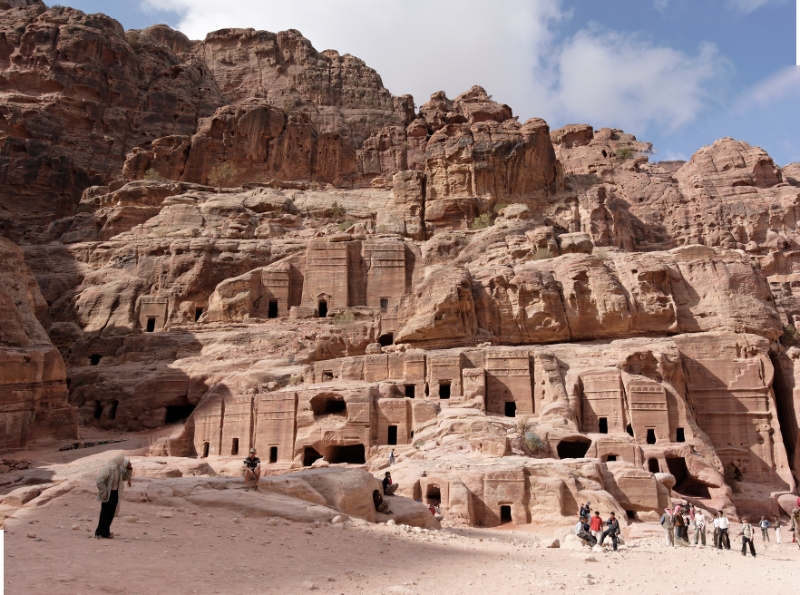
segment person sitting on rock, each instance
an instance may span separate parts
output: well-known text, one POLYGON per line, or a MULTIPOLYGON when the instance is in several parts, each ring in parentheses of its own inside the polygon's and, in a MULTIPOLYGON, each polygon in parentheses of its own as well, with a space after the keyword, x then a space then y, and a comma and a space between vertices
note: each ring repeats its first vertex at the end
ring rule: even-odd
POLYGON ((253 483, 253 489, 258 492, 258 483, 261 475, 260 460, 256 455, 256 449, 251 447, 248 457, 244 459, 243 468, 243 473, 245 481, 245 491, 249 491, 251 480, 253 483))
POLYGON ((602 534, 599 544, 602 545, 606 536, 610 537, 612 541, 613 550, 617 552, 618 546, 618 537, 620 533, 620 528, 619 521, 617 520, 614 512, 610 512, 610 516, 606 523, 608 527, 602 534))
POLYGON ((382 482, 383 487, 384 495, 389 496, 393 496, 397 490, 400 484, 393 483, 390 473, 387 471, 382 482))
POLYGON ((590 533, 590 527, 588 523, 588 519, 582 516, 576 524, 574 529, 576 536, 583 540, 586 543, 591 546, 594 546, 597 542, 596 538, 590 533))
POLYGON ((387 514, 392 514, 392 511, 390 510, 389 503, 384 500, 379 490, 375 489, 373 492, 373 501, 376 511, 380 513, 387 514))

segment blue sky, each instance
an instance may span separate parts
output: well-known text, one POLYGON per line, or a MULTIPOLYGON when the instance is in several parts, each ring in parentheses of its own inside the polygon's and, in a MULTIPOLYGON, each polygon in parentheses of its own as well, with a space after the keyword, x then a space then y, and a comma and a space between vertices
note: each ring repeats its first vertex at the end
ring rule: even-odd
POLYGON ((296 27, 320 50, 330 48, 359 56, 380 73, 387 87, 395 94, 412 93, 418 106, 432 93, 443 88, 451 97, 479 83, 498 100, 508 103, 521 118, 544 117, 554 128, 573 122, 618 127, 654 144, 658 154, 652 159, 687 158, 699 148, 727 135, 764 147, 780 165, 800 160, 800 118, 796 117, 800 96, 800 78, 795 67, 795 4, 794 0, 437 0, 241 0, 228 4, 213 0, 134 0, 114 2, 95 0, 65 0, 61 2, 87 12, 105 12, 130 29, 163 22, 180 29, 196 40, 212 30, 227 27, 250 27, 275 31, 296 27))

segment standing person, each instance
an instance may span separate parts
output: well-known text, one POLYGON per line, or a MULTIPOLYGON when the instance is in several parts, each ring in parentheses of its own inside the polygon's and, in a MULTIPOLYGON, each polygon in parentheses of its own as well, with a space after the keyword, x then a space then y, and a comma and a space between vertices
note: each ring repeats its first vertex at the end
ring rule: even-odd
POLYGON ((603 522, 601 517, 599 511, 595 511, 594 515, 591 519, 590 524, 590 531, 598 541, 601 540, 603 531, 602 526, 603 526, 603 522))
POLYGON ((673 519, 675 530, 675 539, 676 545, 685 545, 682 543, 677 543, 683 540, 685 536, 686 526, 684 518, 680 508, 676 508, 673 515, 673 519))
POLYGON ((800 544, 797 540, 797 533, 800 528, 800 508, 793 508, 791 515, 791 527, 790 529, 792 533, 792 543, 796 543, 800 544))
POLYGON ((390 466, 394 465, 396 461, 394 451, 394 449, 392 449, 390 453, 388 461, 388 465, 390 466))
POLYGON ((695 534, 694 539, 695 545, 699 545, 702 540, 702 546, 706 546, 706 519, 704 514, 702 510, 696 510, 695 515, 695 534))
POLYGON ((750 554, 755 558, 756 555, 753 538, 753 528, 749 523, 747 517, 743 517, 741 530, 742 538, 742 556, 746 556, 746 549, 749 543, 750 554))
POLYGON ((133 471, 130 461, 122 455, 118 455, 109 462, 101 471, 97 478, 96 483, 98 490, 97 500, 101 502, 101 510, 98 525, 95 532, 95 538, 112 538, 115 536, 109 530, 117 511, 120 497, 123 491, 125 481, 130 488, 133 471))
POLYGON ((690 506, 687 515, 684 519, 688 519, 688 525, 687 530, 688 534, 686 536, 687 540, 693 545, 697 545, 697 536, 696 515, 693 506, 690 506))
POLYGON ((770 522, 766 518, 765 516, 762 516, 759 525, 762 535, 762 542, 766 541, 768 542, 770 541, 769 537, 768 530, 770 526, 770 522))
POLYGON ((580 517, 584 517, 587 519, 590 517, 591 513, 591 509, 590 502, 585 503, 587 504, 581 506, 579 511, 579 515, 580 517))
POLYGON ((606 524, 608 527, 602 534, 599 543, 601 546, 606 536, 610 536, 612 541, 613 551, 617 551, 618 541, 618 536, 620 532, 620 528, 619 523, 615 516, 615 512, 610 512, 610 516, 606 524))
POLYGON ((719 548, 719 537, 720 533, 719 528, 719 517, 714 515, 713 520, 713 524, 714 530, 713 534, 714 544, 714 548, 719 548))
POLYGON ((724 544, 725 549, 730 550, 730 542, 728 533, 729 527, 729 521, 725 515, 724 515, 722 510, 719 510, 715 522, 719 529, 718 549, 722 549, 724 544))
POLYGON ((776 542, 777 544, 781 544, 781 521, 780 516, 779 516, 775 518, 775 519, 773 527, 775 532, 776 538, 776 542))
POLYGON ((387 471, 382 482, 384 493, 384 495, 389 496, 393 496, 397 490, 400 484, 393 483, 390 473, 387 471))
POLYGON ((249 491, 251 480, 253 483, 253 489, 258 492, 258 483, 261 475, 260 460, 256 455, 256 448, 251 448, 248 456, 244 460, 242 470, 245 481, 245 491, 249 491))
POLYGON ((671 509, 665 507, 665 511, 660 520, 660 522, 665 533, 665 543, 667 547, 674 547, 674 520, 671 509))

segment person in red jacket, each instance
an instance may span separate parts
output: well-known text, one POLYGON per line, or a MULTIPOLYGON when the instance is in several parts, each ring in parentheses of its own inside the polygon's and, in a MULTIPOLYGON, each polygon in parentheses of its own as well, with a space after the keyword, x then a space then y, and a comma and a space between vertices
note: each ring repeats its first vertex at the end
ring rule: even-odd
POLYGON ((595 511, 594 515, 591 519, 590 524, 590 531, 596 538, 599 541, 602 535, 603 529, 603 521, 600 515, 599 511, 595 511))

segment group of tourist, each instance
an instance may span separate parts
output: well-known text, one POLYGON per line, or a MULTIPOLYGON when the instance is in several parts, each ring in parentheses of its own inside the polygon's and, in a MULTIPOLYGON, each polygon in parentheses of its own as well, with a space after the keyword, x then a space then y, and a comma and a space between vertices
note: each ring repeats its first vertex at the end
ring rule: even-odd
POLYGON ((618 540, 620 533, 620 524, 614 512, 609 513, 609 518, 604 521, 600 515, 600 511, 594 511, 594 515, 591 517, 591 503, 588 502, 580 507, 579 520, 575 526, 575 534, 586 543, 592 546, 598 544, 602 546, 606 537, 611 538, 612 546, 614 551, 618 551, 618 540), (604 526, 608 528, 603 529, 604 526))

